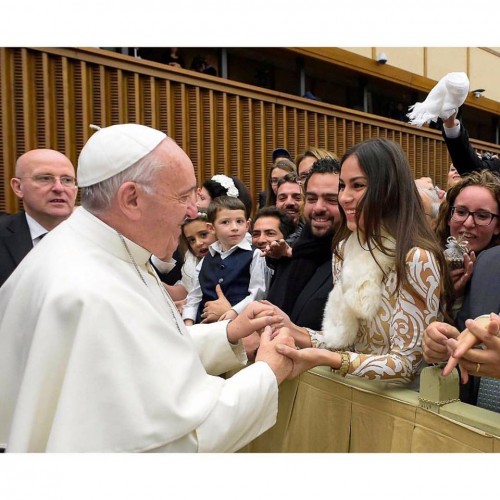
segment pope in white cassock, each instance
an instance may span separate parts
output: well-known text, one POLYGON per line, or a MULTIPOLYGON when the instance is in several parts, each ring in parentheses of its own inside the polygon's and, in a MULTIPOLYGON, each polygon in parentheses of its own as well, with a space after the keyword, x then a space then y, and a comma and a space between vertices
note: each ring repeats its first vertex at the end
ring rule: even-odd
POLYGON ((187 328, 149 263, 151 253, 167 262, 176 248, 184 217, 194 217, 196 181, 192 164, 184 151, 162 132, 141 125, 127 124, 98 129, 85 145, 80 154, 77 173, 82 205, 33 249, 0 290, 0 445, 8 452, 194 452, 236 451, 276 423, 278 384, 289 375, 293 364, 274 349, 277 342, 293 346, 293 339, 282 334, 271 341, 270 327, 265 328, 255 363, 226 380, 215 375, 245 364, 247 360, 241 339, 256 330, 280 321, 270 305, 253 302, 237 319, 187 328))

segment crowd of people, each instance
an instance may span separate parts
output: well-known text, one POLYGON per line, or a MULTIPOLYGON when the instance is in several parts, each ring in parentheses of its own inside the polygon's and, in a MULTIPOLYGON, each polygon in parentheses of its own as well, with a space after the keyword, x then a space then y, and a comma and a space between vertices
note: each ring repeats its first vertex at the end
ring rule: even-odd
POLYGON ((467 132, 455 114, 443 121, 443 135, 452 158, 446 191, 438 189, 431 178, 415 179, 402 146, 383 138, 373 138, 352 146, 340 159, 334 152, 312 146, 294 159, 285 148, 277 148, 272 155, 265 193, 261 193, 257 210, 242 180, 219 173, 198 186, 190 159, 174 141, 158 130, 132 123, 97 129, 80 152, 76 173, 69 159, 57 151, 38 148, 19 157, 11 186, 25 210, 0 216, 0 446, 10 451, 236 451, 276 423, 278 384, 316 366, 327 366, 341 376, 360 377, 418 389, 419 372, 426 363, 445 363, 444 376, 457 366, 462 376, 461 399, 500 412, 500 389, 492 389, 498 405, 486 401, 481 391, 491 379, 500 379, 500 253, 500 159, 476 155, 468 141, 467 132), (82 206, 74 207, 78 188, 82 206), (223 374, 240 367, 231 377, 223 374))
POLYGON ((195 54, 190 60, 189 67, 186 63, 185 57, 179 48, 145 47, 138 47, 133 49, 135 57, 162 63, 177 68, 182 68, 213 76, 218 76, 217 62, 216 59, 210 51, 205 54, 195 54))

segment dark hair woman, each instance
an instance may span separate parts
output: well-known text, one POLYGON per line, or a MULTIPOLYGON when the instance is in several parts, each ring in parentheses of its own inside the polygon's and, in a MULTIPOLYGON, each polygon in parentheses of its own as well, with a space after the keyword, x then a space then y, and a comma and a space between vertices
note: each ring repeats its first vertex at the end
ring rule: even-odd
POLYGON ((407 158, 399 145, 383 138, 365 141, 351 148, 342 158, 339 185, 340 227, 334 237, 333 275, 334 287, 326 303, 322 332, 287 325, 299 346, 311 348, 296 351, 285 346, 279 350, 294 360, 294 374, 314 366, 326 365, 344 375, 348 374, 398 383, 409 383, 417 376, 422 359, 422 338, 425 328, 433 321, 447 316, 451 288, 442 250, 425 217, 422 205, 407 158))

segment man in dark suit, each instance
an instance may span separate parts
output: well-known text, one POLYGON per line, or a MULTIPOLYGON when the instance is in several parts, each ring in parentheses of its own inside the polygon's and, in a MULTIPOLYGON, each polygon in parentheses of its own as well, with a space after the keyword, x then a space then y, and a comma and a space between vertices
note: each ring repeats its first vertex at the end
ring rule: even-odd
POLYGON ((49 149, 36 149, 27 152, 20 156, 16 164, 15 175, 10 182, 12 188, 16 196, 23 202, 24 210, 12 215, 7 215, 0 218, 0 286, 7 280, 10 275, 28 253, 44 236, 72 213, 75 203, 77 192, 74 167, 69 159, 62 153, 49 149))
POLYGON ((447 146, 453 164, 460 175, 464 175, 475 170, 488 169, 500 175, 500 159, 496 156, 487 154, 479 157, 470 144, 468 134, 462 123, 457 118, 456 112, 447 119, 443 121, 443 127, 442 134, 447 146))
POLYGON ((305 225, 300 235, 291 248, 291 256, 285 256, 270 263, 274 268, 274 274, 267 297, 269 301, 284 311, 296 325, 321 331, 324 308, 329 294, 333 287, 332 280, 332 240, 335 229, 340 220, 338 205, 339 171, 340 166, 338 160, 324 158, 315 162, 304 184, 305 201, 304 206, 305 225))

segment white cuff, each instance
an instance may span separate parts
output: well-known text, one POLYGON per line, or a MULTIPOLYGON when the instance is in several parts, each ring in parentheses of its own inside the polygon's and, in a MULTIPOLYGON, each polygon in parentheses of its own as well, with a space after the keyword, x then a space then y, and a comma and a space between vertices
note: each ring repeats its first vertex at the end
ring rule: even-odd
POLYGON ((447 128, 443 123, 443 127, 446 137, 452 139, 459 137, 460 133, 460 123, 456 118, 455 120, 455 126, 453 127, 447 128))

